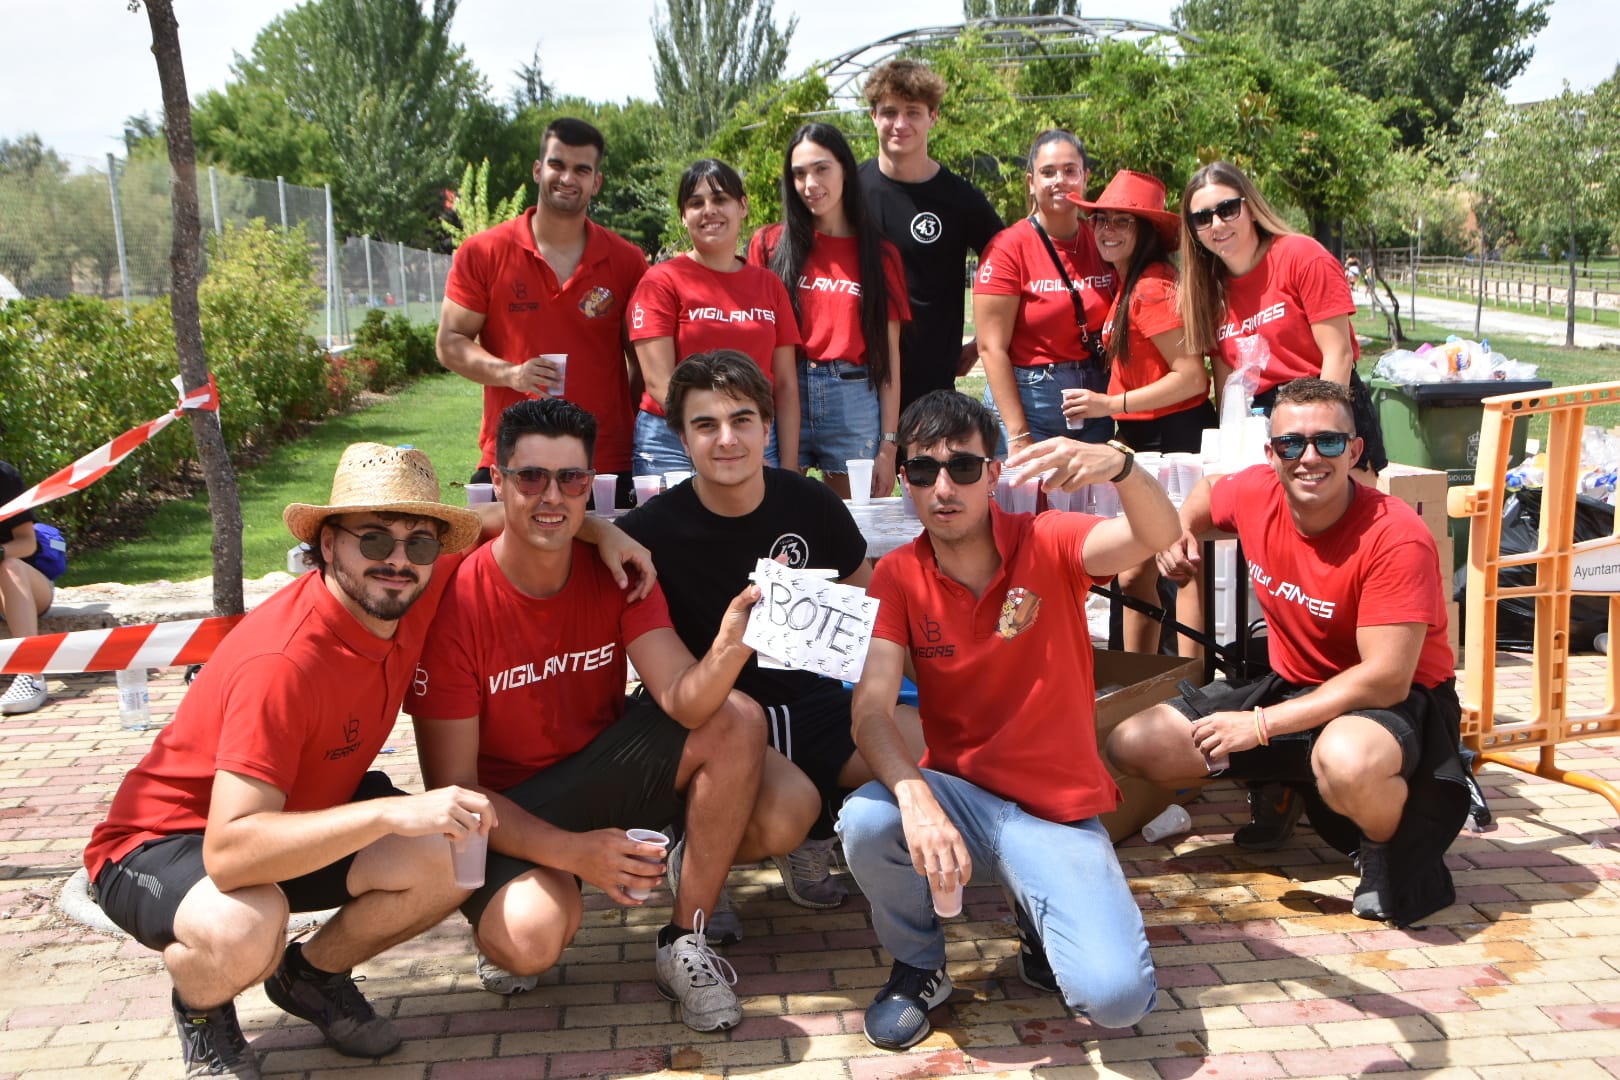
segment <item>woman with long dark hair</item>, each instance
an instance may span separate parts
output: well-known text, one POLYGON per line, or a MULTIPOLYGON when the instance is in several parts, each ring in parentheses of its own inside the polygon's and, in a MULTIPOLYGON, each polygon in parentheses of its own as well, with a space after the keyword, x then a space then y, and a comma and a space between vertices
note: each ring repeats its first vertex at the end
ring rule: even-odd
POLYGON ((794 366, 800 337, 791 301, 780 281, 766 270, 748 263, 736 253, 740 231, 749 209, 741 176, 728 164, 710 157, 693 163, 682 175, 676 199, 692 245, 691 250, 652 267, 642 279, 631 300, 627 318, 645 388, 636 422, 634 461, 639 474, 692 469, 679 435, 666 424, 663 405, 671 372, 685 357, 729 347, 750 356, 772 383, 776 415, 766 451, 767 462, 798 461, 798 387, 794 366))
POLYGON ((758 231, 749 244, 749 261, 767 268, 787 286, 804 344, 798 372, 800 414, 798 467, 819 467, 827 484, 845 498, 850 496, 847 459, 874 459, 872 495, 887 496, 895 481, 900 388, 899 339, 901 323, 910 319, 904 268, 898 249, 867 219, 855 159, 844 134, 829 124, 809 122, 795 132, 786 150, 780 185, 784 222, 758 231))

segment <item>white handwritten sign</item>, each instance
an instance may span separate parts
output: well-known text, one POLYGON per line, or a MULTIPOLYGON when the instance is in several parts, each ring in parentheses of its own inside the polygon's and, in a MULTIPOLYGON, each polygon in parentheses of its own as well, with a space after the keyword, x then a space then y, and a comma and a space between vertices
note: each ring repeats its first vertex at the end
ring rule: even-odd
POLYGON ((764 559, 758 561, 753 578, 763 594, 752 610, 743 641, 757 651, 762 666, 779 666, 849 681, 858 681, 867 653, 880 603, 858 588, 826 580, 824 571, 791 569, 782 564, 764 559))

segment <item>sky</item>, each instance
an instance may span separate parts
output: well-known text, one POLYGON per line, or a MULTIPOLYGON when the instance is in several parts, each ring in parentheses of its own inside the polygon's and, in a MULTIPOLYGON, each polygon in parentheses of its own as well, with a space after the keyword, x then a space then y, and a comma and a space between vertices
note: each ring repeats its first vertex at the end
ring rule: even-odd
MULTIPOLYGON (((161 98, 145 12, 130 15, 123 0, 0 0, 0 28, 8 42, 0 79, 0 138, 16 138, 31 131, 64 156, 99 162, 107 152, 121 153, 124 118, 142 112, 160 116, 161 98)), ((651 17, 656 0, 538 0, 462 0, 451 32, 503 100, 516 81, 512 74, 539 46, 544 75, 560 93, 601 101, 653 98, 651 17)), ((960 22, 961 0, 775 0, 778 23, 799 15, 788 64, 789 74, 899 32, 960 22)), ((1533 63, 1509 90, 1510 100, 1534 100, 1558 93, 1565 78, 1577 89, 1588 89, 1612 73, 1620 56, 1620 5, 1611 0, 1554 0, 1549 26, 1537 39, 1533 63)), ((191 98, 227 82, 235 53, 248 53, 259 28, 293 4, 284 0, 174 0, 191 98)), ((1094 0, 1081 6, 1088 18, 1132 18, 1168 24, 1174 0, 1094 0)))

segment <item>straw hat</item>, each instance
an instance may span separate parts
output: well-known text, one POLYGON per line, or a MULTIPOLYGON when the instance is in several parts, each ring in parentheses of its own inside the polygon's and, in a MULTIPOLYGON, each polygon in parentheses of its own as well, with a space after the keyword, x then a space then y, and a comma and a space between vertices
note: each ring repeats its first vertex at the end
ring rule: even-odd
POLYGON ((1070 193, 1067 198, 1088 211, 1103 210, 1122 211, 1147 219, 1152 223, 1167 249, 1174 251, 1179 243, 1181 216, 1166 210, 1166 189, 1164 183, 1154 176, 1129 170, 1119 170, 1096 201, 1086 201, 1081 193, 1070 193))
POLYGON ((448 528, 442 539, 444 551, 457 552, 474 545, 481 531, 481 521, 476 512, 440 501, 440 486, 430 461, 422 451, 409 447, 390 447, 378 443, 364 442, 352 444, 345 450, 335 472, 329 505, 290 504, 284 509, 283 520, 293 535, 305 543, 314 544, 324 519, 334 515, 370 512, 389 512, 444 521, 448 528))

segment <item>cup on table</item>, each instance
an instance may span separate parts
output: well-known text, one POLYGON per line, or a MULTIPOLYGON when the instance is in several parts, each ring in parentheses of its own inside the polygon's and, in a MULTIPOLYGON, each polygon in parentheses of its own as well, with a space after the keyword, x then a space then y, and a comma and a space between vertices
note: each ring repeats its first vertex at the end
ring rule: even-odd
POLYGON ((848 476, 851 502, 858 504, 870 502, 874 463, 871 459, 847 459, 845 463, 848 476))
MULTIPOLYGON (((634 856, 643 861, 662 864, 666 859, 670 841, 666 834, 653 830, 636 828, 627 830, 626 834, 631 840, 646 844, 654 844, 663 849, 663 854, 656 858, 640 856, 634 856)), ((626 888, 626 894, 634 900, 647 900, 651 894, 651 889, 636 889, 626 888)))
POLYGON ((489 483, 468 483, 466 487, 467 504, 471 506, 495 501, 493 485, 489 483))
POLYGON ((638 506, 644 505, 660 493, 663 478, 659 473, 633 476, 633 482, 638 506))
POLYGON ((1039 477, 1033 477, 1021 483, 1009 486, 1010 505, 1006 506, 1007 511, 1015 513, 1034 513, 1038 505, 1039 477))
POLYGON ((454 883, 459 888, 475 889, 482 887, 485 881, 485 869, 487 856, 488 836, 477 827, 481 822, 481 816, 474 813, 475 827, 463 837, 450 840, 454 883))
POLYGON ((1048 509, 1052 510, 1069 511, 1072 507, 1072 496, 1075 494, 1061 488, 1055 488, 1045 491, 1048 509))
POLYGON ((929 873, 928 878, 933 905, 936 915, 942 918, 948 918, 960 915, 963 907, 963 892, 964 886, 959 868, 947 872, 943 871, 929 873))
POLYGON ((906 518, 912 520, 919 520, 919 515, 914 501, 912 487, 907 483, 903 483, 901 487, 902 491, 901 495, 903 512, 906 518))
POLYGON ((613 510, 615 506, 618 475, 613 473, 598 473, 594 476, 592 484, 594 508, 597 513, 604 515, 613 510))
POLYGON ((568 354, 541 354, 540 358, 551 362, 557 368, 557 376, 555 382, 548 382, 546 389, 548 396, 555 397, 563 397, 565 389, 568 354))
POLYGON ((666 491, 671 490, 692 477, 693 472, 685 470, 674 470, 663 472, 664 487, 666 491))
POLYGON ((1090 485, 1092 496, 1092 513, 1098 516, 1111 518, 1117 516, 1121 510, 1120 499, 1116 488, 1110 483, 1103 483, 1090 485))
POLYGON ((1222 447, 1221 442, 1221 431, 1217 428, 1209 428, 1201 430, 1201 438, 1199 456, 1202 461, 1206 463, 1218 462, 1221 458, 1222 447))

